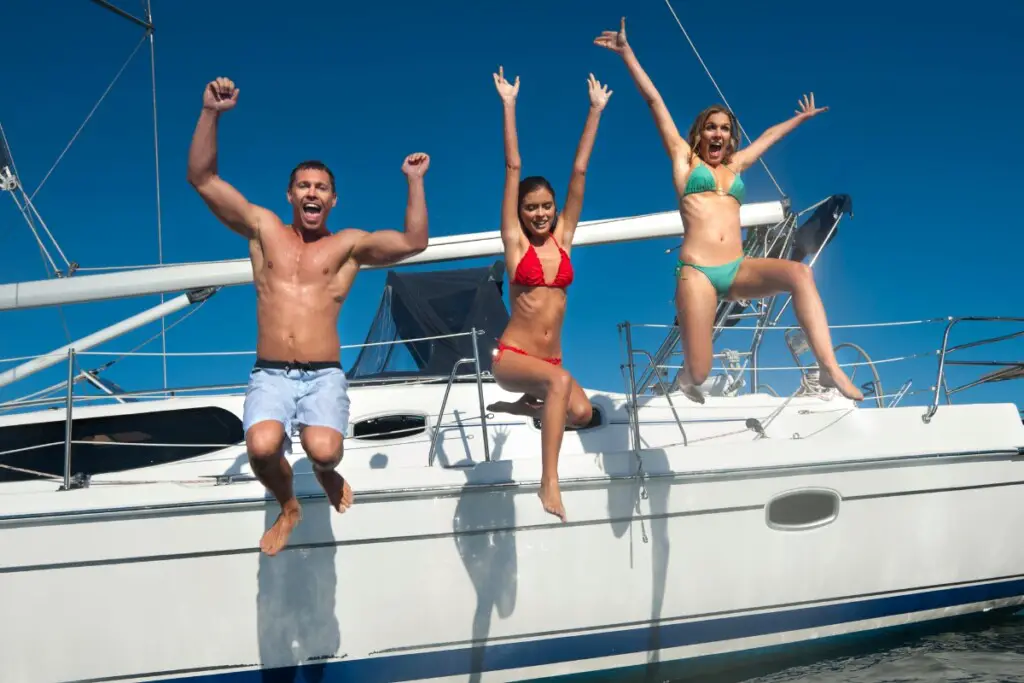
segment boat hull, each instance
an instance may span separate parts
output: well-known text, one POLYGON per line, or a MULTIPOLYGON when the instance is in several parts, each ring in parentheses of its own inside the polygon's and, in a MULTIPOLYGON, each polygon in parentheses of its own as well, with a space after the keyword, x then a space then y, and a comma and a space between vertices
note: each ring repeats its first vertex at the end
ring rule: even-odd
MULTIPOLYGON (((710 661, 744 665, 746 655, 801 648, 839 637, 1005 610, 1024 604, 1024 549, 1016 542, 1024 520, 1024 475, 1018 450, 1007 446, 1021 435, 1004 410, 969 407, 923 428, 919 410, 865 411, 848 421, 802 439, 733 435, 722 445, 657 444, 659 429, 679 429, 654 421, 641 451, 587 449, 584 434, 568 434, 560 466, 568 524, 543 513, 537 498, 536 430, 526 422, 487 425, 493 460, 486 462, 466 425, 440 440, 437 463, 427 466, 423 438, 407 457, 399 446, 351 447, 344 470, 358 492, 355 507, 339 515, 320 494, 305 458, 292 456, 304 515, 286 550, 274 558, 260 554, 257 541, 279 511, 247 473, 242 446, 183 463, 96 478, 87 488, 58 492, 35 483, 9 484, 0 499, 0 630, 5 676, 27 683, 185 679, 212 680, 506 681, 624 670, 643 676, 667 666, 696 668, 710 661), (888 422, 895 420, 947 444, 945 452, 919 450, 929 439, 910 435, 918 451, 902 447, 888 422), (203 480, 203 472, 228 473, 241 479, 203 480)), ((807 408, 791 403, 771 426, 790 435, 793 419, 807 425, 807 408)), ((623 429, 614 402, 608 402, 606 430, 623 429)), ((475 386, 453 392, 454 407, 476 398, 475 386)), ((682 415, 693 436, 710 423, 682 415)))

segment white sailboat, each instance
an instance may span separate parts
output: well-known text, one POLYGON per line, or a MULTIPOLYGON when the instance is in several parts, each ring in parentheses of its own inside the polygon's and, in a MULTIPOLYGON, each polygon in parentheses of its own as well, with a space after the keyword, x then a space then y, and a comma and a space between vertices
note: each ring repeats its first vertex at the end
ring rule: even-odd
MULTIPOLYGON (((778 330, 784 300, 722 305, 717 332, 753 323, 750 351, 722 350, 727 368, 706 382, 707 403, 695 405, 671 387, 678 341, 670 324, 659 347, 649 352, 635 342, 636 323, 622 323, 624 391, 588 391, 596 411, 591 426, 566 432, 559 467, 570 522, 563 524, 543 512, 535 497, 540 475, 539 427, 529 419, 486 412, 487 404, 511 398, 490 379, 490 348, 506 322, 502 265, 419 273, 390 270, 378 313, 350 374, 352 415, 342 470, 357 488, 357 505, 339 517, 322 496, 296 438, 290 455, 305 516, 285 551, 273 559, 261 555, 256 543, 278 510, 249 470, 241 431, 242 387, 184 387, 148 392, 126 391, 80 365, 90 348, 207 299, 220 287, 248 284, 252 273, 246 260, 182 265, 0 285, 2 311, 161 293, 178 296, 91 336, 3 369, 0 385, 10 385, 56 364, 67 364, 67 383, 0 405, 0 622, 4 680, 23 682, 189 680, 511 681, 588 674, 656 679, 734 669, 748 661, 898 628, 939 627, 950 619, 1000 615, 1024 605, 1024 551, 1016 541, 1024 521, 1024 423, 1013 404, 952 403, 946 370, 966 344, 949 346, 950 319, 938 353, 930 406, 900 405, 909 387, 885 396, 878 380, 865 385, 875 393, 859 406, 818 387, 813 366, 800 365, 801 335, 786 335, 801 382, 793 395, 780 396, 759 378, 758 355, 765 331, 778 330)), ((799 214, 782 201, 743 206, 748 253, 814 262, 850 209, 850 197, 838 194, 799 214)), ((682 234, 678 212, 589 222, 578 233, 577 246, 682 234)), ((433 239, 418 263, 499 255, 497 231, 433 239)), ((0 157, 0 177, 16 201, 20 190, 12 164, 0 157)), ((1020 373, 1020 364, 1007 363, 991 381, 1020 373)))

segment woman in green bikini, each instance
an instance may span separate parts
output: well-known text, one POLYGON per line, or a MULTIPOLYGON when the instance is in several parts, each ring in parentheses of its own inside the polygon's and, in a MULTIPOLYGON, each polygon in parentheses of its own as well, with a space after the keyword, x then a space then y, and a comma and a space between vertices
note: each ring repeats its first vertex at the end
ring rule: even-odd
POLYGON ((739 127, 734 116, 725 107, 713 105, 699 114, 690 128, 688 140, 681 137, 662 98, 638 62, 626 39, 625 18, 621 19, 619 32, 605 31, 593 42, 620 55, 650 108, 673 167, 673 179, 678 193, 685 234, 677 270, 676 306, 685 360, 681 379, 684 391, 693 401, 704 402, 698 386, 705 381, 712 367, 712 331, 718 300, 752 299, 791 291, 795 314, 817 359, 822 386, 833 387, 848 398, 859 401, 864 397, 840 368, 834 354, 825 312, 809 267, 800 262, 771 258, 743 258, 739 207, 745 195, 741 172, 752 165, 769 147, 806 120, 828 109, 815 107, 813 97, 804 97, 794 118, 769 128, 747 148, 738 150, 739 127))

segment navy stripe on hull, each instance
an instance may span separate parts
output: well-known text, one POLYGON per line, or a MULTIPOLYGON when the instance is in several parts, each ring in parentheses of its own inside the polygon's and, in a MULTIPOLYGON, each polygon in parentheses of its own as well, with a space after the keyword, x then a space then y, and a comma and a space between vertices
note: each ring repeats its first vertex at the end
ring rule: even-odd
MULTIPOLYGON (((653 648, 664 649, 837 625, 845 623, 995 600, 1024 596, 1024 578, 1005 581, 868 599, 853 602, 707 619, 691 622, 638 627, 615 631, 556 637, 523 642, 497 643, 481 647, 372 657, 355 660, 339 660, 271 670, 250 670, 230 672, 151 672, 142 676, 166 680, 183 677, 194 683, 332 683, 336 681, 356 681, 368 683, 417 680, 437 677, 466 675, 476 671, 490 671, 565 663, 602 657, 645 652, 653 648)), ((804 641, 787 647, 806 647, 808 643, 804 641)), ((114 677, 93 680, 119 680, 114 677)))
MULTIPOLYGON (((758 647, 747 650, 695 656, 688 659, 631 665, 613 669, 531 679, 536 683, 587 683, 613 680, 617 683, 664 681, 670 680, 674 683, 737 683, 776 673, 792 667, 805 666, 840 657, 847 657, 896 647, 912 639, 943 633, 982 629, 1010 619, 1022 609, 1020 605, 1012 607, 884 627, 878 629, 833 635, 790 643, 758 647)), ((287 679, 280 679, 280 683, 299 683, 297 676, 287 679)))

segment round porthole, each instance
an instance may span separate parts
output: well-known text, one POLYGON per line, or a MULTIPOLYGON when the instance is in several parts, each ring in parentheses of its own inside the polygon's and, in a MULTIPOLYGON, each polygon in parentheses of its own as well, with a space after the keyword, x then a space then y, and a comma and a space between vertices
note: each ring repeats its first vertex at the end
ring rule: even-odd
POLYGON ((785 492, 773 498, 766 506, 766 523, 771 528, 784 531, 812 529, 829 524, 838 516, 840 504, 840 496, 835 490, 819 488, 820 489, 802 489, 785 492))

